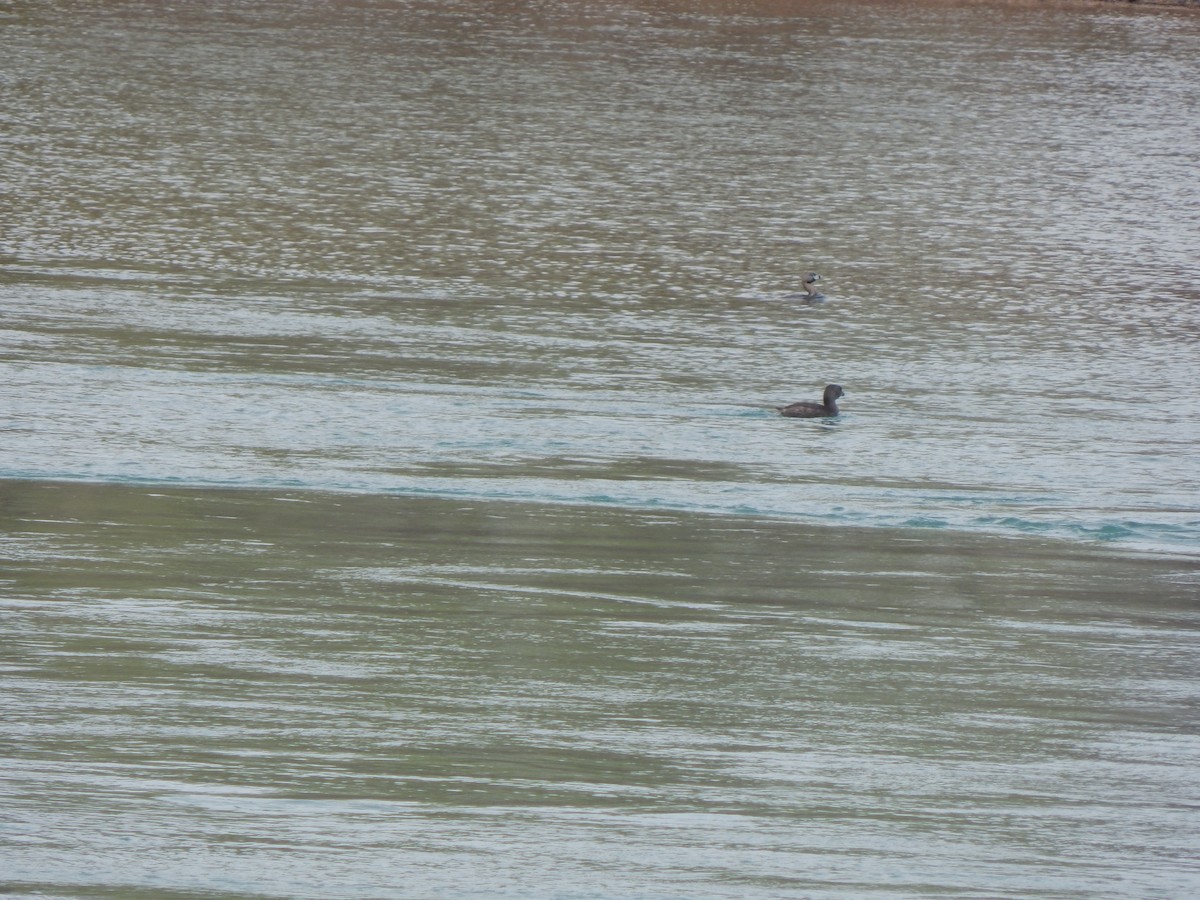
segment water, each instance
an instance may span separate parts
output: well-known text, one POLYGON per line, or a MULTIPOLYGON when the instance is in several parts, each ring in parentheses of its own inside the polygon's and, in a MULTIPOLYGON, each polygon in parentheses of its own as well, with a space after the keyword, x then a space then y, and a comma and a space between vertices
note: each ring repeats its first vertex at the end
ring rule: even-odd
POLYGON ((349 896, 1185 896, 1196 892, 1196 713, 1200 275, 1200 20, 1195 13, 1021 4, 714 3, 667 9, 651 4, 365 3, 19 5, 0 13, 0 367, 0 478, 7 675, 0 885, 46 896, 349 896), (833 380, 848 393, 837 421, 784 420, 769 406, 817 396, 833 380), (825 303, 788 298, 810 268, 824 274, 825 303))
POLYGON ((1063 544, 950 536, 932 542, 920 531, 765 525, 754 518, 361 495, 80 486, 9 482, 0 494, 9 549, 3 839, 11 889, 71 896, 460 896, 1188 896, 1197 883, 1197 587, 1200 571, 1080 551, 1063 544))
POLYGON ((617 5, 523 13, 499 6, 258 5, 164 11, 129 3, 81 17, 11 28, 7 170, 12 192, 4 300, 14 398, 6 408, 5 472, 13 477, 296 486, 667 506, 861 523, 1026 531, 1186 550, 1198 541, 1195 377, 1198 122, 1194 16, 865 7, 668 15, 617 5), (846 421, 835 428, 775 421, 762 406, 818 396, 826 380, 847 386, 846 421), (813 309, 782 298, 810 266, 824 271, 830 302, 813 309))

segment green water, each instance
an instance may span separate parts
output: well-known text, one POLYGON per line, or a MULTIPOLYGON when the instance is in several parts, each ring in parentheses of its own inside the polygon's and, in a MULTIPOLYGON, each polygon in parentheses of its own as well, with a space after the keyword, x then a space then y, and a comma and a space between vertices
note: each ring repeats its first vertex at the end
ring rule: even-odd
POLYGON ((393 497, 7 482, 0 490, 5 563, 3 855, 9 891, 74 896, 558 896, 1183 895, 1196 881, 1197 623, 1195 564, 1101 554, 1060 544, 899 531, 816 528, 723 517, 393 497))

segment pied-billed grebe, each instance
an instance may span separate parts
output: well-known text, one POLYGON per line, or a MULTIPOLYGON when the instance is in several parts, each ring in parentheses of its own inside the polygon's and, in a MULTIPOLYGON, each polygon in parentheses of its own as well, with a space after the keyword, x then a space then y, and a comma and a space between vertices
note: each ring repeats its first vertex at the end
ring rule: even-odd
POLYGON ((786 299, 803 299, 813 302, 818 302, 824 300, 825 296, 817 290, 816 283, 822 280, 822 276, 815 272, 809 272, 805 277, 802 283, 803 293, 799 292, 792 292, 786 295, 786 299))
POLYGON ((833 417, 839 415, 839 410, 835 401, 845 395, 842 386, 835 384, 828 384, 824 390, 822 403, 803 401, 776 408, 783 417, 804 417, 808 418, 823 417, 833 417))

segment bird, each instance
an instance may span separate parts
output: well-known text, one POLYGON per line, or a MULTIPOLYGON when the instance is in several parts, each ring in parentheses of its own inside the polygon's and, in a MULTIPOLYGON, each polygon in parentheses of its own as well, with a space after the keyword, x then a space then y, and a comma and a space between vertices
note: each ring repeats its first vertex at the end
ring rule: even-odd
POLYGON ((842 386, 837 384, 830 384, 825 387, 823 394, 823 401, 819 403, 807 401, 796 402, 785 406, 775 408, 783 417, 800 417, 804 418, 833 417, 840 415, 836 402, 838 398, 845 396, 842 386))
POLYGON ((816 288, 816 283, 822 280, 822 276, 815 272, 809 272, 804 278, 802 282, 803 292, 790 292, 785 295, 785 299, 801 299, 814 303, 823 301, 827 298, 816 288))

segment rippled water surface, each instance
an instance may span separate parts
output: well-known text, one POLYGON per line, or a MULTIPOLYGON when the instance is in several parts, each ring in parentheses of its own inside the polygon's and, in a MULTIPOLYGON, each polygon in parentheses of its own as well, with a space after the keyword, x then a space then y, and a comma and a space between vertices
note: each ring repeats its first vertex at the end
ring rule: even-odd
POLYGON ((1198 543, 1196 331, 1200 325, 1200 100, 1200 23, 1195 16, 940 6, 753 4, 665 13, 627 4, 429 4, 108 4, 85 11, 23 6, 6 27, 5 419, 3 472, 18 477, 297 486, 668 506, 850 522, 1019 530, 1181 547, 1198 543), (817 396, 827 380, 846 386, 845 419, 832 427, 780 421, 764 406, 817 396), (814 307, 785 297, 810 267, 823 271, 828 302, 814 307))
POLYGON ((929 537, 921 530, 798 527, 727 516, 408 498, 8 482, 0 491, 6 540, 4 769, 0 845, 9 890, 81 896, 390 897, 1189 896, 1199 883, 1200 760, 1196 568, 1018 539, 929 537))
POLYGON ((53 2, 0 7, 0 615, 6 623, 0 885, 83 897, 223 891, 232 896, 1186 896, 1197 892, 1196 562, 1200 548, 1200 14, 1105 5, 772 2, 53 2), (818 396, 828 381, 847 391, 837 420, 783 420, 771 406, 818 396), (822 303, 793 295, 811 269, 822 273, 822 303))

